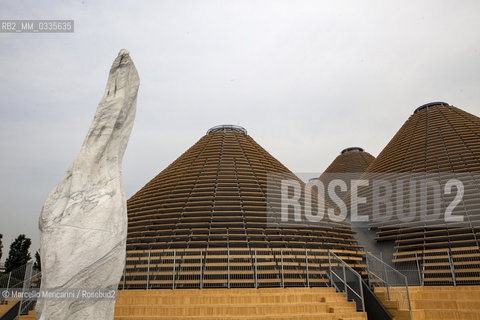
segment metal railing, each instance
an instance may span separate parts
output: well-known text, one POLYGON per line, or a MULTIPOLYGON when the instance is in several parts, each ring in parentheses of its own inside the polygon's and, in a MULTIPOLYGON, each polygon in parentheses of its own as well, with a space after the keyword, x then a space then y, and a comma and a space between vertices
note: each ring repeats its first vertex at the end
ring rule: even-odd
POLYGON ((344 261, 331 251, 329 249, 328 254, 329 266, 327 275, 330 281, 332 287, 333 287, 339 292, 344 292, 347 300, 355 301, 358 311, 365 312, 365 306, 362 282, 362 276, 352 268, 344 261))
POLYGON ((447 248, 426 250, 408 253, 404 253, 398 254, 394 260, 394 267, 406 276, 410 285, 451 285, 455 286, 460 285, 476 285, 480 284, 480 250, 475 247, 460 247, 458 248, 447 248))
MULTIPOLYGON (((41 272, 34 269, 33 266, 33 261, 27 262, 25 275, 22 287, 22 296, 24 291, 34 288, 39 289, 41 284, 41 272)), ((21 298, 18 313, 18 317, 21 315, 26 315, 29 311, 34 309, 37 302, 35 298, 26 299, 21 298)))
POLYGON ((398 309, 408 310, 412 318, 412 312, 407 277, 403 274, 389 265, 379 258, 368 252, 366 254, 366 259, 369 285, 373 288, 377 287, 381 287, 385 288, 386 298, 389 301, 398 301, 398 309))
POLYGON ((472 284, 480 285, 480 248, 468 248, 464 248, 461 250, 452 249, 449 253, 450 255, 450 260, 452 264, 452 272, 455 281, 455 285, 472 284))
MULTIPOLYGON (((4 288, 8 289, 13 288, 20 288, 24 285, 23 284, 28 263, 16 269, 7 273, 0 275, 0 288, 4 288)), ((2 298, 1 296, 0 299, 2 298)))
MULTIPOLYGON (((335 284, 340 289, 340 284, 335 280, 331 280, 333 274, 337 274, 336 265, 345 269, 344 285, 341 289, 345 292, 348 299, 356 301, 358 309, 364 311, 363 293, 361 289, 360 275, 346 263, 359 263, 355 251, 348 253, 342 252, 341 258, 331 251, 326 250, 284 249, 257 248, 257 249, 240 248, 214 249, 150 250, 128 253, 122 278, 119 283, 119 289, 160 289, 203 288, 245 288, 286 287, 325 287, 335 284), (331 259, 340 260, 332 264, 331 259)), ((40 287, 41 274, 33 269, 33 263, 29 263, 20 269, 0 277, 0 283, 5 288, 15 288, 23 290, 40 287)), ((20 303, 19 314, 26 314, 35 307, 36 301, 29 299, 20 303)))
MULTIPOLYGON (((419 254, 416 252, 409 252, 405 253, 393 258, 393 264, 394 268, 401 272, 402 274, 406 276, 408 281, 409 285, 418 286, 423 286, 424 278, 423 280, 424 274, 423 268, 424 266, 423 255, 419 254)), ((382 255, 380 251, 380 259, 382 259, 382 255)))
MULTIPOLYGON (((166 289, 189 288, 227 288, 294 287, 308 287, 329 286, 329 281, 326 276, 329 265, 328 250, 282 249, 259 248, 255 249, 241 248, 229 248, 225 249, 209 248, 211 249, 150 250, 131 252, 127 255, 126 263, 122 278, 119 284, 119 289, 166 289)), ((349 260, 350 255, 344 252, 342 258, 349 260)), ((351 262, 358 263, 353 253, 351 262)))
MULTIPOLYGON (((7 290, 22 290, 21 295, 23 298, 23 293, 27 290, 34 288, 39 288, 40 286, 41 273, 33 268, 34 263, 32 259, 26 264, 0 277, 0 288, 3 288, 7 290)), ((26 314, 35 307, 36 301, 32 298, 27 299, 9 298, 19 303, 18 313, 17 317, 26 314)), ((0 302, 4 303, 8 299, 2 296, 0 298, 0 302)))

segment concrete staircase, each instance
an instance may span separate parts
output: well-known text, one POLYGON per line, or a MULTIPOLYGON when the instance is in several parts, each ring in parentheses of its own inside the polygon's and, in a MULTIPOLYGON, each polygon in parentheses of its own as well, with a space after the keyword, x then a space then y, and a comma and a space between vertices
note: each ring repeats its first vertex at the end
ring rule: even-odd
MULTIPOLYGON (((262 320, 268 319, 283 320, 303 319, 310 320, 351 320, 358 319, 367 320, 366 313, 356 312, 355 302, 348 302, 343 294, 335 292, 334 288, 324 287, 314 288, 284 288, 240 289, 202 289, 152 290, 119 290, 115 310, 115 320, 190 320, 218 320, 222 319, 235 320, 239 319, 262 320)), ((21 320, 35 320, 34 310, 27 316, 22 316, 21 320)))
POLYGON ((203 320, 236 319, 276 319, 280 320, 297 319, 337 320, 342 319, 367 319, 366 313, 356 312, 355 302, 347 302, 345 296, 341 293, 336 293, 333 288, 323 287, 316 288, 290 288, 234 289, 216 289, 150 290, 130 290, 120 291, 116 302, 115 316, 116 320, 130 319, 134 320, 193 319, 203 320))
MULTIPOLYGON (((455 319, 462 320, 480 320, 480 286, 417 286, 411 286, 409 289, 413 318, 415 320, 451 320, 455 319)), ((399 302, 394 300, 388 302, 385 288, 375 288, 375 293, 377 296, 396 320, 406 320, 411 318, 408 309, 403 308, 399 308, 399 302)), ((405 288, 396 288, 397 290, 405 292, 405 288)))
MULTIPOLYGON (((366 313, 356 312, 355 302, 348 302, 343 294, 335 292, 333 288, 323 287, 315 288, 285 288, 239 289, 202 289, 152 290, 119 290, 115 310, 115 320, 190 320, 218 320, 222 319, 235 320, 239 319, 262 320, 268 319, 283 320, 303 319, 310 320, 351 320, 358 319, 367 320, 366 313)), ((35 320, 34 310, 27 316, 22 316, 21 320, 35 320)))

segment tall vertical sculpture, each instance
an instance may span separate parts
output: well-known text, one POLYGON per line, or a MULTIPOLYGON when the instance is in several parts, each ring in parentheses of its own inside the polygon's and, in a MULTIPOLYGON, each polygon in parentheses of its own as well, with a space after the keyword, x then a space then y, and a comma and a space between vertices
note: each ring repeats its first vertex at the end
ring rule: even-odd
MULTIPOLYGON (((124 267, 127 230, 127 219, 126 200, 121 180, 121 168, 122 160, 134 122, 139 81, 139 76, 127 50, 121 50, 112 65, 104 96, 99 104, 92 124, 82 146, 80 153, 57 186, 49 195, 42 210, 39 225, 41 235, 42 289, 97 288, 116 289, 124 267)), ((113 319, 115 300, 90 299, 86 300, 56 300, 40 299, 37 306, 37 318, 42 319, 113 319)))

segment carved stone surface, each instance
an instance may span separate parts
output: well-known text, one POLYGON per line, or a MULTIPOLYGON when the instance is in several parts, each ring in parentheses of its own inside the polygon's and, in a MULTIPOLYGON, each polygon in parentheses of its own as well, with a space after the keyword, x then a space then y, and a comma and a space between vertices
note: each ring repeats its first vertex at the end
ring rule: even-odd
MULTIPOLYGON (((127 51, 122 49, 111 68, 104 96, 99 104, 92 124, 82 146, 80 153, 57 186, 49 195, 44 205, 39 222, 41 236, 42 289, 97 288, 117 289, 124 267, 127 229, 127 219, 126 200, 121 179, 121 170, 122 160, 134 122, 139 81, 138 73, 127 51)), ((76 300, 38 300, 36 312, 39 319, 59 320, 72 319, 113 319, 115 300, 80 299, 76 300)))

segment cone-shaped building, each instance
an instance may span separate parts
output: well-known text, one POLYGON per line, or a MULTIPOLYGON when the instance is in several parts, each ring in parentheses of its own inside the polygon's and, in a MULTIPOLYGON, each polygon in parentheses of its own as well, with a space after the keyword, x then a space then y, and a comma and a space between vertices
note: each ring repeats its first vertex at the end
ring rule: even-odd
POLYGON ((128 227, 126 281, 128 286, 137 285, 145 287, 146 259, 150 260, 149 265, 161 266, 167 259, 169 265, 176 265, 173 279, 171 270, 158 273, 155 279, 148 279, 149 286, 166 287, 231 286, 252 286, 256 280, 268 283, 288 282, 290 275, 296 285, 304 285, 305 279, 299 282, 299 277, 304 274, 306 264, 310 263, 308 271, 312 276, 316 271, 319 284, 326 281, 322 276, 329 249, 342 253, 342 257, 361 268, 361 248, 357 245, 347 224, 330 222, 314 225, 284 225, 266 218, 278 209, 274 202, 268 202, 267 198, 272 196, 267 189, 267 175, 274 173, 282 173, 295 177, 290 171, 253 140, 241 126, 222 125, 211 129, 194 145, 134 195, 127 203, 129 223, 128 227), (290 259, 292 270, 284 279, 280 279, 278 270, 288 267, 282 263, 290 259), (252 269, 253 258, 257 264, 260 258, 265 262, 264 274, 252 269), (307 261, 297 262, 299 255, 307 256, 307 261))
POLYGON ((442 102, 435 102, 418 107, 378 156, 367 171, 371 172, 480 172, 480 118, 455 107, 442 102))
MULTIPOLYGON (((392 208, 396 208, 399 203, 404 209, 419 214, 414 220, 402 219, 397 215, 385 220, 379 219, 369 225, 376 230, 376 240, 393 243, 393 262, 398 264, 417 263, 424 263, 424 281, 433 283, 456 282, 475 280, 480 282, 480 273, 470 267, 479 263, 480 207, 480 118, 459 109, 446 103, 437 102, 427 104, 417 108, 388 144, 368 168, 362 177, 373 179, 380 177, 398 181, 405 180, 428 179, 440 182, 438 190, 443 202, 438 208, 439 216, 431 215, 436 210, 433 198, 424 197, 417 188, 416 197, 410 197, 412 189, 404 185, 392 193, 392 208), (451 178, 461 179, 464 185, 464 195, 459 194, 457 187, 452 188, 447 192, 443 185, 451 178), (445 219, 450 204, 454 203, 456 195, 461 196, 461 201, 455 203, 453 215, 463 217, 463 221, 449 221, 445 219), (456 265, 456 274, 452 276, 449 263, 456 265), (444 273, 441 266, 448 266, 444 273), (425 218, 420 218, 425 213, 425 218)), ((361 213, 375 218, 372 207, 367 205, 361 213)), ((367 250, 372 250, 367 244, 367 250)))
POLYGON ((367 152, 365 152, 363 148, 357 147, 350 147, 343 150, 342 151, 329 166, 324 173, 363 173, 368 167, 376 158, 367 152))
MULTIPOLYGON (((326 189, 332 180, 337 179, 345 182, 347 187, 345 191, 336 191, 337 195, 344 200, 345 204, 349 208, 350 202, 348 194, 352 180, 359 179, 368 167, 375 159, 372 155, 364 151, 364 149, 359 147, 350 147, 342 150, 341 152, 321 175, 318 179, 322 182, 326 189)), ((335 207, 336 205, 329 196, 324 199, 330 206, 335 207)))

